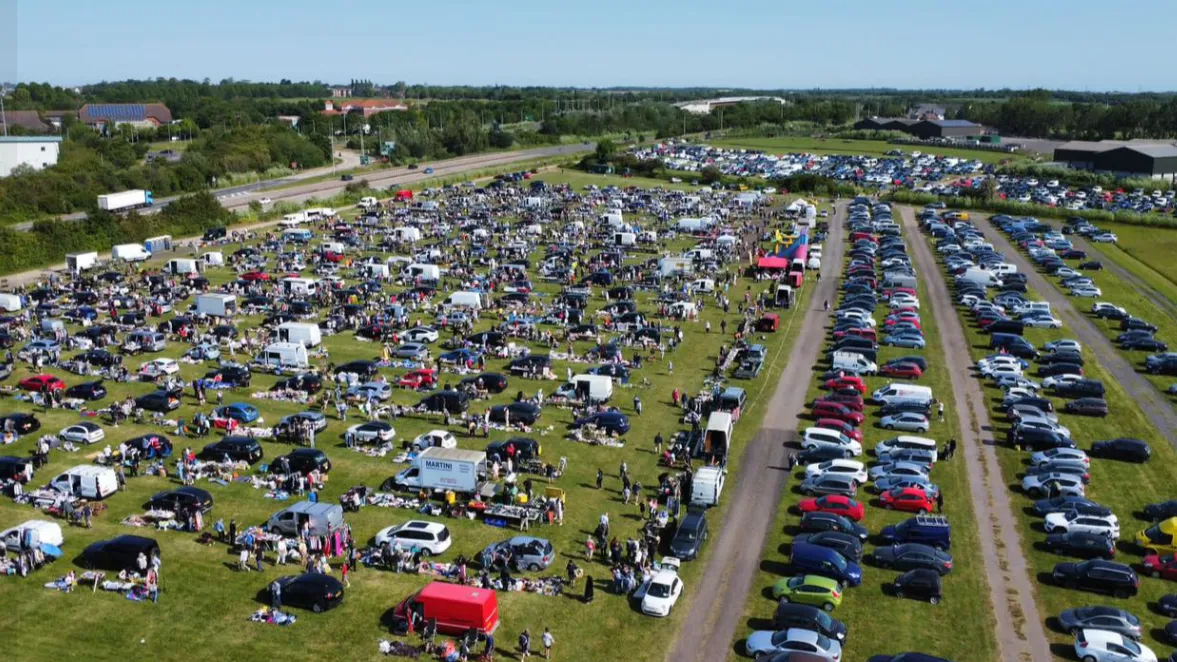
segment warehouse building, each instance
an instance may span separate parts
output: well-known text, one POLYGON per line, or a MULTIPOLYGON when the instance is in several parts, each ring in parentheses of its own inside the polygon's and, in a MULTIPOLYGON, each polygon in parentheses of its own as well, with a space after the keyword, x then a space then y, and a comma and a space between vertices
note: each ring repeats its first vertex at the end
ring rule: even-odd
POLYGON ((56 165, 59 157, 62 138, 57 136, 0 136, 0 177, 8 177, 17 166, 25 165, 38 170, 56 165))
POLYGON ((1177 147, 1174 143, 1145 140, 1117 141, 1071 141, 1058 146, 1054 153, 1054 160, 1074 168, 1112 174, 1121 177, 1132 177, 1177 180, 1177 147))
POLYGON ((917 122, 910 127, 907 132, 920 139, 964 139, 968 137, 981 135, 983 131, 983 126, 967 120, 926 120, 917 122))

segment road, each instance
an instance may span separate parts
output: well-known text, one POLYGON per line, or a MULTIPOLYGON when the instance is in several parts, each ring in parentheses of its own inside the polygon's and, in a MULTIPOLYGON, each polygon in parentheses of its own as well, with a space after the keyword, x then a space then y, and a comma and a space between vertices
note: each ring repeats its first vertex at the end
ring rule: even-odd
POLYGON ((997 457, 994 438, 995 428, 990 420, 984 392, 972 373, 973 365, 966 337, 944 278, 910 207, 899 207, 899 211, 917 271, 927 286, 931 310, 940 327, 941 346, 949 373, 960 432, 959 443, 969 479, 970 498, 977 516, 982 557, 989 588, 989 598, 996 621, 996 634, 1002 660, 1020 660, 1026 662, 1048 661, 1052 659, 1042 616, 1033 597, 1031 576, 1019 537, 1017 522, 997 457))
POLYGON ((695 598, 690 601, 690 610, 682 626, 677 644, 668 658, 680 662, 712 662, 728 658, 755 577, 759 569, 769 529, 773 525, 788 476, 787 459, 790 451, 784 444, 797 438, 797 422, 804 406, 807 388, 813 377, 812 368, 825 341, 825 322, 828 316, 821 306, 822 300, 833 300, 843 263, 842 217, 846 207, 840 207, 831 220, 826 254, 822 262, 822 280, 810 282, 816 289, 809 303, 811 309, 803 314, 801 329, 771 399, 767 404, 764 422, 744 453, 738 475, 728 481, 728 514, 719 534, 710 544, 707 563, 700 586, 689 588, 695 598))
MULTIPOLYGON (((467 156, 433 162, 414 170, 403 167, 356 174, 358 178, 367 180, 372 187, 402 186, 426 179, 454 175, 468 171, 501 166, 512 163, 552 157, 569 156, 595 149, 595 144, 576 144, 546 147, 526 150, 467 156), (432 167, 434 173, 425 175, 425 169, 432 167)), ((299 180, 331 172, 329 168, 279 179, 221 189, 213 192, 226 209, 234 210, 246 207, 255 199, 267 197, 273 202, 285 202, 300 203, 308 199, 331 197, 343 191, 348 183, 337 179, 299 184, 299 180)), ((155 213, 180 196, 159 199, 152 208, 140 213, 155 213)), ((18 231, 31 231, 33 221, 7 226, 18 231)), ((78 221, 87 217, 83 212, 60 217, 64 221, 78 221)), ((347 157, 345 152, 345 163, 352 163, 347 157)), ((358 166, 358 156, 353 164, 358 166)))
POLYGON ((1137 371, 1133 365, 1113 345, 1111 341, 1086 314, 1079 312, 1071 297, 1063 293, 1038 270, 1025 254, 1015 248, 1002 233, 990 223, 988 217, 978 214, 976 225, 995 248, 1028 277, 1028 285, 1051 304, 1051 310, 1083 345, 1095 355, 1099 363, 1138 405, 1158 433, 1177 448, 1177 413, 1157 388, 1137 371))

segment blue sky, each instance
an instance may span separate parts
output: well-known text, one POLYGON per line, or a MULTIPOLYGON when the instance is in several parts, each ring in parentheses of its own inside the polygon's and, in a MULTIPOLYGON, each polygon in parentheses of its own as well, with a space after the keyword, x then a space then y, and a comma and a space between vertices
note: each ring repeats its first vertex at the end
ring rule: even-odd
POLYGON ((1087 0, 991 0, 987 2, 868 2, 857 0, 596 0, 583 2, 516 0, 383 0, 335 3, 304 0, 203 0, 195 3, 133 0, 0 0, 0 80, 32 80, 71 85, 108 80, 163 77, 344 82, 354 77, 389 83, 615 86, 822 87, 1055 88, 1128 91, 1177 89, 1171 29, 1177 10, 1172 0, 1123 0, 1117 4, 1087 0))

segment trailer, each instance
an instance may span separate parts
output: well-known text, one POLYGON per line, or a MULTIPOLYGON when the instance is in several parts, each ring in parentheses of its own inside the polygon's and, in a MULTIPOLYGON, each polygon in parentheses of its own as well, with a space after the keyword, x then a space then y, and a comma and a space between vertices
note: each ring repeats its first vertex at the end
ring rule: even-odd
POLYGON ((93 252, 71 253, 66 255, 66 265, 68 270, 73 273, 79 273, 96 266, 98 259, 98 252, 93 252))
POLYGON ((320 327, 314 323, 306 323, 288 322, 281 324, 278 328, 278 337, 281 342, 292 343, 298 343, 310 348, 317 346, 321 343, 322 339, 320 327))
POLYGON ((143 190, 130 190, 98 196, 97 204, 99 209, 110 212, 120 212, 143 207, 151 207, 154 202, 152 192, 143 190))
POLYGON ((234 315, 237 311, 236 296, 231 294, 215 293, 198 295, 195 302, 196 312, 214 317, 228 317, 234 315))

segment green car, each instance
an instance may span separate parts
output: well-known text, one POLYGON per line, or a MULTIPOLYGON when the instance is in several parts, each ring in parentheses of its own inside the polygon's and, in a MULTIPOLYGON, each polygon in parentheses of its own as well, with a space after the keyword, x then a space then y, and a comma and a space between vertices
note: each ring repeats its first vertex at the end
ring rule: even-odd
POLYGON ((815 575, 800 575, 780 579, 773 585, 773 597, 777 599, 783 599, 788 602, 816 606, 830 612, 842 602, 842 586, 835 580, 815 575))

